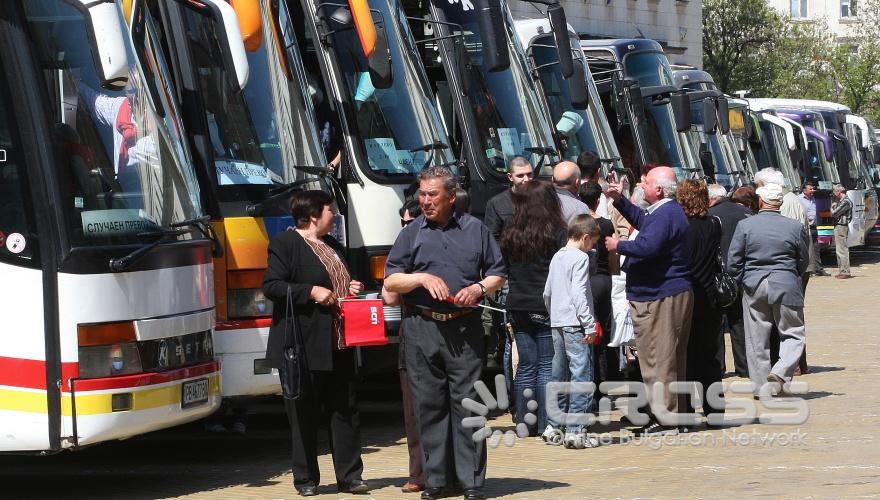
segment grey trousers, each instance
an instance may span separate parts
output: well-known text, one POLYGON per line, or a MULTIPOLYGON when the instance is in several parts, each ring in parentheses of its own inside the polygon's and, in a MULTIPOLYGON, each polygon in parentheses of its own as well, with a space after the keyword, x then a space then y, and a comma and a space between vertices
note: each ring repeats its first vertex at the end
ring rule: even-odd
POLYGON ((630 301, 631 313, 636 336, 640 368, 643 380, 648 388, 648 401, 654 414, 663 408, 672 413, 678 413, 680 407, 684 413, 686 407, 685 395, 675 395, 669 391, 669 382, 684 381, 686 376, 688 337, 690 333, 693 308, 693 290, 688 291, 658 300, 644 302, 630 301), (655 382, 663 383, 664 389, 664 401, 654 401, 652 388, 655 382))
POLYGON ((835 246, 837 259, 838 271, 839 274, 848 275, 850 274, 850 269, 849 250, 847 245, 848 231, 848 225, 836 225, 834 231, 835 246))
POLYGON ((768 282, 764 279, 752 296, 744 291, 742 304, 745 323, 746 347, 750 380, 755 384, 756 393, 767 381, 767 377, 771 372, 783 378, 786 382, 790 382, 805 347, 804 306, 789 306, 778 304, 770 304, 768 300, 768 282), (775 325, 780 337, 779 359, 771 368, 770 349, 770 336, 775 325))
POLYGON ((471 435, 477 430, 462 426, 462 419, 472 415, 462 407, 462 400, 467 397, 479 401, 473 384, 481 377, 484 344, 480 313, 473 313, 450 321, 442 322, 431 320, 418 315, 408 315, 403 320, 402 329, 406 346, 406 369, 412 393, 424 460, 425 486, 430 487, 455 486, 456 479, 463 488, 483 487, 485 479, 487 454, 484 441, 475 442, 471 435))

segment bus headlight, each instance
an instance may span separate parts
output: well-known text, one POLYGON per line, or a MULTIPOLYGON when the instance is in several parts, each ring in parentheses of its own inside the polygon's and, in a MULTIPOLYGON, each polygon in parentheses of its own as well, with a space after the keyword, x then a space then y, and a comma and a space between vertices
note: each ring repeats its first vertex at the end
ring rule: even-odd
POLYGON ((236 318, 245 318, 271 316, 272 312, 272 302, 267 299, 263 294, 262 290, 257 287, 252 289, 229 289, 227 296, 228 317, 231 319, 236 318))
POLYGON ((138 373, 143 371, 137 343, 86 346, 79 347, 79 378, 98 378, 138 373))

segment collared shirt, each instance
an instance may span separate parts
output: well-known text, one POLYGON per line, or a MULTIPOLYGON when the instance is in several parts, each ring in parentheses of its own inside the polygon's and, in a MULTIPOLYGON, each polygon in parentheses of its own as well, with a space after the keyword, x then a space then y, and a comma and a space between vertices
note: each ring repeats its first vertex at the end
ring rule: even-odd
MULTIPOLYGON (((450 296, 454 296, 463 288, 471 285, 486 276, 497 276, 506 278, 507 274, 499 246, 487 227, 478 219, 468 214, 455 213, 444 227, 437 226, 422 215, 401 231, 389 253, 385 269, 385 277, 398 273, 426 273, 441 277, 448 287, 450 296)), ((454 310, 458 308, 452 304, 435 300, 425 288, 419 287, 403 295, 404 303, 439 310, 454 310)))
POLYGON ((568 222, 576 216, 583 214, 589 214, 589 209, 586 204, 582 202, 579 198, 570 191, 566 189, 555 186, 556 192, 560 201, 563 219, 568 222))
POLYGON ((816 214, 817 215, 815 200, 814 198, 807 198, 802 192, 799 196, 799 200, 801 203, 807 215, 810 226, 815 226, 817 222, 816 214))
POLYGON ((649 215, 651 214, 664 204, 672 200, 674 198, 664 198, 660 200, 651 205, 647 208, 647 212, 649 215))

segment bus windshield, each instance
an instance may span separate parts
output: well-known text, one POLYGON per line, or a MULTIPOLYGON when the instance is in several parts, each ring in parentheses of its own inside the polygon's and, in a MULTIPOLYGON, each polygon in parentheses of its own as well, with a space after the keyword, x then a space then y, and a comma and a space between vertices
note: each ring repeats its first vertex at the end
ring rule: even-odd
MULTIPOLYGON (((454 161, 450 149, 411 151, 418 149, 427 149, 428 145, 438 142, 450 144, 435 106, 431 98, 426 76, 403 13, 398 7, 392 7, 388 0, 369 0, 369 7, 379 11, 384 22, 391 55, 393 82, 388 89, 378 89, 373 86, 368 67, 356 30, 331 20, 331 29, 337 31, 331 35, 327 49, 334 53, 342 71, 344 92, 350 100, 356 120, 357 137, 366 153, 369 169, 379 175, 410 179, 419 172, 430 158, 438 158, 445 165, 454 161)), ((399 182, 410 182, 401 178, 399 182)), ((334 7, 326 6, 325 11, 334 7)))
POLYGON ((677 131, 677 126, 669 103, 654 105, 652 97, 644 97, 645 118, 640 124, 639 128, 645 144, 646 161, 672 167, 679 178, 683 178, 686 171, 698 175, 702 171, 697 167, 699 163, 693 155, 693 151, 687 144, 687 139, 677 131))
POLYGON ((808 151, 811 177, 817 182, 817 188, 830 190, 834 184, 839 183, 839 175, 836 168, 827 160, 824 144, 816 138, 808 137, 808 151))
MULTIPOLYGON (((564 154, 565 158, 574 162, 582 152, 594 152, 610 169, 623 170, 616 145, 611 139, 612 135, 600 103, 597 89, 588 69, 586 79, 587 90, 590 94, 592 105, 585 110, 575 110, 571 103, 568 81, 563 78, 558 62, 558 52, 551 34, 536 39, 530 48, 535 68, 538 68, 538 74, 551 117, 555 124, 556 131, 565 136, 567 146, 564 154)), ((572 48, 576 54, 580 54, 578 39, 571 39, 572 48)), ((586 61, 582 60, 584 67, 588 68, 586 61)))
MULTIPOLYGON (((200 80, 200 95, 206 114, 208 133, 213 151, 214 168, 210 175, 219 187, 217 191, 221 201, 240 201, 262 196, 252 189, 242 189, 244 185, 285 184, 305 176, 294 167, 326 164, 318 138, 311 101, 305 98, 304 75, 297 67, 287 68, 275 39, 274 31, 266 18, 267 9, 263 9, 262 30, 248 38, 246 46, 250 75, 248 83, 240 93, 230 83, 234 77, 226 74, 215 25, 206 17, 188 9, 183 9, 186 34, 195 67, 200 80)), ((287 50, 297 50, 294 45, 287 50)))
POLYGON ((491 72, 484 66, 482 50, 482 37, 475 9, 465 10, 464 3, 434 2, 435 6, 443 12, 444 21, 461 25, 465 39, 470 75, 470 87, 467 94, 475 119, 480 142, 487 158, 495 160, 502 172, 513 156, 522 155, 529 157, 533 165, 540 159, 537 155, 526 153, 526 147, 552 147, 553 143, 547 119, 539 107, 535 88, 528 72, 528 67, 512 21, 504 4, 504 22, 507 32, 507 44, 510 57, 510 66, 507 70, 491 72), (498 164, 496 159, 500 159, 503 163, 498 164))
POLYGON ((627 77, 636 79, 642 87, 669 86, 675 85, 672 70, 665 54, 656 52, 641 52, 628 54, 624 58, 625 72, 627 77))
POLYGON ((708 151, 711 155, 712 165, 702 165, 705 175, 714 178, 715 182, 723 186, 729 191, 739 185, 738 178, 739 170, 734 161, 730 147, 725 138, 718 133, 708 135, 704 130, 703 101, 691 101, 692 123, 691 131, 687 132, 688 139, 699 152, 708 151))
MULTIPOLYGON (((43 70, 44 80, 36 83, 46 88, 55 142, 58 184, 61 191, 71 246, 96 246, 143 243, 155 240, 155 235, 143 234, 163 228, 174 222, 202 215, 198 188, 185 145, 178 111, 170 97, 174 93, 166 65, 157 47, 149 16, 145 20, 147 27, 144 73, 139 72, 134 53, 126 43, 128 78, 124 88, 104 88, 94 61, 101 60, 92 52, 84 12, 64 1, 30 0, 22 3, 27 19, 27 32, 32 42, 32 51, 43 70)), ((120 29, 126 29, 120 16, 120 29)))

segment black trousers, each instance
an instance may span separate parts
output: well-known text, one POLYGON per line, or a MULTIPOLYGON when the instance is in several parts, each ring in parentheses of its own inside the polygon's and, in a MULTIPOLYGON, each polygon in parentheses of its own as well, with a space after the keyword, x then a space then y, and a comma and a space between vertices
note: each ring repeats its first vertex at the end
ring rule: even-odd
MULTIPOLYGON (((736 300, 728 307, 724 309, 724 314, 729 328, 735 372, 738 376, 748 378, 748 367, 745 343, 745 335, 742 302, 742 291, 740 290, 736 300)), ((723 337, 720 349, 722 353, 722 360, 724 355, 723 337)))
POLYGON ((623 376, 620 371, 619 360, 619 348, 612 348, 608 347, 613 331, 613 311, 611 299, 612 280, 610 275, 598 274, 590 276, 591 291, 593 298, 595 320, 599 322, 604 333, 602 347, 593 349, 594 382, 597 386, 603 381, 614 381, 623 380, 623 376))
POLYGON ((703 413, 707 415, 714 412, 723 413, 724 407, 712 407, 705 398, 710 385, 723 379, 723 350, 719 350, 719 344, 723 344, 723 335, 721 331, 721 311, 714 306, 704 294, 694 292, 694 304, 690 334, 688 338, 687 355, 687 381, 693 381, 701 383, 703 387, 703 413))
POLYGON ((403 319, 402 329, 406 346, 406 366, 413 397, 424 459, 425 486, 430 487, 455 486, 455 479, 463 488, 482 487, 485 480, 487 454, 484 442, 475 443, 471 435, 479 429, 464 428, 462 418, 472 415, 460 405, 465 397, 480 401, 472 384, 481 378, 483 348, 483 332, 479 313, 473 313, 447 322, 441 322, 410 314, 403 319))
POLYGON ((334 352, 334 365, 340 368, 336 371, 310 371, 304 387, 304 394, 297 400, 284 399, 285 408, 292 432, 292 469, 295 485, 320 484, 317 441, 319 424, 323 422, 328 425, 331 451, 337 483, 361 479, 363 468, 361 453, 360 422, 353 382, 353 366, 347 365, 354 362, 350 351, 334 352))

